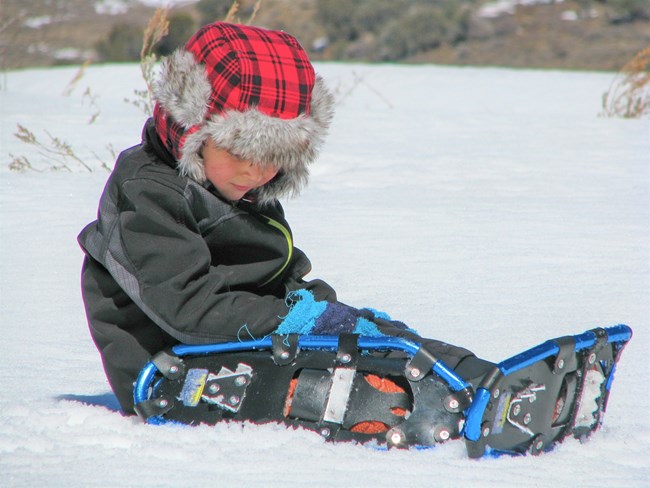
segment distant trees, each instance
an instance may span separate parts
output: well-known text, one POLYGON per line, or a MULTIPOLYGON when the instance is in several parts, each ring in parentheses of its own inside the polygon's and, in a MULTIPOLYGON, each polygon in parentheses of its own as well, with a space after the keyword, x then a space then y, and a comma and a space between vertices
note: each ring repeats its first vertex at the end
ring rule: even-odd
POLYGON ((159 56, 166 56, 170 54, 178 47, 185 44, 190 37, 195 33, 197 26, 193 18, 187 14, 177 14, 171 16, 169 19, 169 32, 156 46, 154 51, 159 56))
MULTIPOLYGON (((126 23, 120 23, 113 26, 107 39, 97 44, 96 48, 98 56, 101 61, 118 62, 130 62, 139 61, 143 43, 143 26, 126 23)), ((196 23, 189 14, 177 14, 169 17, 169 33, 154 47, 154 53, 158 56, 166 56, 182 45, 193 35, 197 28, 196 23)))
MULTIPOLYGON (((377 0, 370 1, 357 0, 317 0, 316 21, 325 29, 331 59, 363 59, 377 61, 394 61, 404 59, 446 44, 453 46, 471 38, 498 35, 498 23, 491 27, 487 20, 479 18, 478 9, 484 3, 477 0, 377 0)), ((567 3, 567 9, 572 4, 585 12, 598 6, 612 24, 650 20, 650 0, 574 0, 567 3)))
POLYGON ((580 8, 584 12, 588 11, 596 6, 600 6, 604 7, 605 13, 610 23, 624 23, 648 20, 650 19, 650 0, 573 0, 580 8))
POLYGON ((121 23, 113 26, 106 40, 100 42, 96 45, 96 49, 98 57, 101 61, 122 62, 129 62, 139 60, 142 47, 143 33, 143 27, 133 24, 121 23))
POLYGON ((230 0, 200 0, 196 3, 196 7, 200 15, 200 21, 201 25, 205 25, 214 21, 224 19, 228 13, 232 3, 230 0))
MULTIPOLYGON (((196 4, 196 8, 200 15, 200 25, 206 25, 213 22, 227 19, 229 14, 231 15, 231 21, 235 22, 242 20, 250 19, 255 14, 258 7, 263 7, 263 1, 257 0, 199 0, 196 4)), ((313 0, 318 2, 321 0, 313 0)))
POLYGON ((397 60, 409 57, 428 50, 436 48, 444 44, 454 44, 465 39, 467 34, 464 17, 467 12, 458 2, 448 2, 442 5, 417 5, 410 8, 403 15, 388 22, 379 38, 379 54, 383 60, 397 60))
POLYGON ((332 52, 332 57, 341 59, 363 57, 374 60, 392 61, 402 59, 439 46, 445 43, 454 44, 466 38, 472 1, 443 0, 434 2, 427 0, 378 0, 370 2, 359 0, 319 0, 317 4, 317 20, 325 28, 332 52))
MULTIPOLYGON (((497 20, 481 18, 478 12, 484 2, 480 0, 313 0, 313 17, 308 20, 327 36, 319 44, 319 52, 326 52, 325 59, 384 61, 397 61, 414 57, 421 53, 447 45, 454 47, 470 39, 500 36, 504 28, 512 30, 516 25, 505 16, 497 20)), ((193 16, 186 13, 171 15, 170 22, 169 34, 156 46, 156 55, 166 55, 185 42, 198 27, 226 17, 231 11, 233 0, 199 0, 195 5, 193 16)), ((650 20, 650 0, 572 0, 566 2, 567 8, 576 8, 585 15, 596 7, 603 17, 616 24, 650 20)), ((113 27, 107 39, 97 45, 99 59, 105 61, 138 61, 142 42, 142 27, 126 24, 118 24, 113 27)), ((237 0, 237 18, 245 19, 255 12, 258 0, 237 0)), ((262 4, 262 8, 278 8, 262 4)))
POLYGON ((629 22, 633 22, 639 20, 646 20, 650 19, 650 1, 646 0, 603 0, 603 3, 607 6, 610 19, 610 21, 618 23, 629 22))

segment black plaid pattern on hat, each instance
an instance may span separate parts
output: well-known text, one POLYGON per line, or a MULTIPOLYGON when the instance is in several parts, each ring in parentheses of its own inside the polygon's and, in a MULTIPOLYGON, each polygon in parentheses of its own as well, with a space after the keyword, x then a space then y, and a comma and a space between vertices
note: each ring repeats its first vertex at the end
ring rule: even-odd
POLYGON ((315 79, 314 70, 305 52, 293 37, 285 33, 246 26, 219 23, 206 26, 197 32, 187 44, 186 49, 195 54, 197 61, 206 65, 206 73, 213 90, 213 95, 210 101, 209 113, 221 113, 227 110, 245 111, 253 107, 267 115, 283 119, 291 119, 303 114, 309 114, 310 98, 315 79))

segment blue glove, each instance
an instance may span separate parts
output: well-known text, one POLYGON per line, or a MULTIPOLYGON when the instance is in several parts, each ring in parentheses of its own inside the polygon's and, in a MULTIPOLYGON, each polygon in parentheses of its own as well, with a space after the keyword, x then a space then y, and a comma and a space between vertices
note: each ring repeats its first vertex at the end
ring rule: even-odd
POLYGON ((362 309, 357 309, 339 302, 316 301, 313 295, 309 290, 301 289, 287 294, 287 301, 290 311, 279 326, 273 333, 283 335, 293 333, 319 335, 339 335, 345 333, 353 333, 365 336, 378 337, 388 335, 379 329, 375 320, 381 320, 385 325, 388 321, 390 326, 403 331, 411 329, 401 322, 391 320, 387 314, 366 308, 362 309))
POLYGON ((357 309, 339 302, 316 301, 311 291, 304 289, 291 292, 287 296, 287 304, 290 310, 279 326, 273 333, 281 335, 286 335, 291 333, 321 335, 339 335, 345 333, 353 333, 365 336, 378 337, 399 337, 419 343, 435 357, 444 361, 447 366, 454 368, 467 357, 475 357, 471 351, 436 340, 423 338, 414 330, 407 327, 404 323, 392 320, 387 314, 369 308, 357 309))

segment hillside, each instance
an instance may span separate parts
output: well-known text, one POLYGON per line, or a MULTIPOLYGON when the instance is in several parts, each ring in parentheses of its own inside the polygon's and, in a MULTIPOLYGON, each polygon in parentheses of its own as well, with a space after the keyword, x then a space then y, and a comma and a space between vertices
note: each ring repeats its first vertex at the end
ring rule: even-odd
MULTIPOLYGON (((458 23, 462 29, 462 36, 457 31, 458 27, 442 25, 444 32, 434 38, 434 29, 440 27, 429 22, 420 12, 432 8, 426 2, 395 12, 395 1, 387 10, 385 1, 347 2, 338 0, 302 0, 263 0, 253 24, 286 30, 295 34, 316 60, 381 61, 462 65, 603 70, 617 70, 638 51, 650 45, 650 13, 639 15, 634 22, 620 14, 617 18, 606 1, 503 0, 499 2, 449 2, 454 7, 443 12, 447 17, 462 16, 458 23), (333 38, 332 28, 323 22, 323 10, 330 8, 339 16, 336 27, 353 25, 354 32, 347 32, 339 38, 333 38), (371 26, 383 12, 391 17, 373 30, 371 26), (390 52, 391 47, 404 45, 400 51, 390 52)), ((77 63, 87 60, 97 62, 135 58, 140 50, 137 46, 117 46, 127 54, 110 59, 98 53, 98 43, 127 44, 129 36, 138 39, 140 33, 153 13, 152 0, 145 4, 137 0, 63 0, 56 2, 44 2, 40 0, 2 0, 0 19, 0 68, 8 69, 77 63)), ((185 16, 195 29, 204 20, 195 1, 177 1, 169 16, 185 16)), ((255 4, 254 0, 241 0, 240 16, 246 21, 255 4)), ((226 9, 230 1, 222 0, 219 9, 226 9)))

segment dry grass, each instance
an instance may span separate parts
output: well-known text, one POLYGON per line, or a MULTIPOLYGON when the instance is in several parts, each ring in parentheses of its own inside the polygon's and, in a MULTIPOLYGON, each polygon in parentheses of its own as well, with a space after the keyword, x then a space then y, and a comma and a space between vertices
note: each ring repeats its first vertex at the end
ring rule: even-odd
POLYGON ((603 115, 611 117, 639 118, 650 114, 650 46, 639 52, 629 61, 623 67, 617 75, 609 89, 603 96, 603 115))
MULTIPOLYGON (((72 146, 68 143, 53 135, 48 131, 45 132, 49 140, 43 143, 34 133, 24 126, 17 124, 17 132, 13 135, 26 144, 35 147, 37 151, 49 164, 48 170, 58 171, 63 170, 73 173, 75 165, 90 173, 94 169, 77 156, 72 146)), ((24 171, 28 170, 41 171, 31 164, 31 162, 24 156, 16 156, 9 154, 12 159, 9 168, 15 171, 24 171)), ((107 170, 111 169, 103 162, 102 167, 107 170)))
POLYGON ((259 11, 261 6, 262 0, 257 0, 253 8, 252 12, 247 21, 244 21, 236 15, 240 8, 240 4, 237 0, 233 1, 229 10, 226 16, 223 20, 224 22, 244 24, 248 25, 252 24, 256 17, 259 11))
POLYGON ((160 7, 155 11, 143 33, 143 45, 140 54, 140 65, 142 76, 146 86, 146 90, 133 90, 136 96, 136 100, 124 100, 133 104, 138 107, 148 116, 152 116, 155 103, 153 99, 153 87, 155 80, 155 70, 157 59, 154 49, 156 45, 162 38, 166 36, 169 30, 169 7, 164 8, 160 7))

